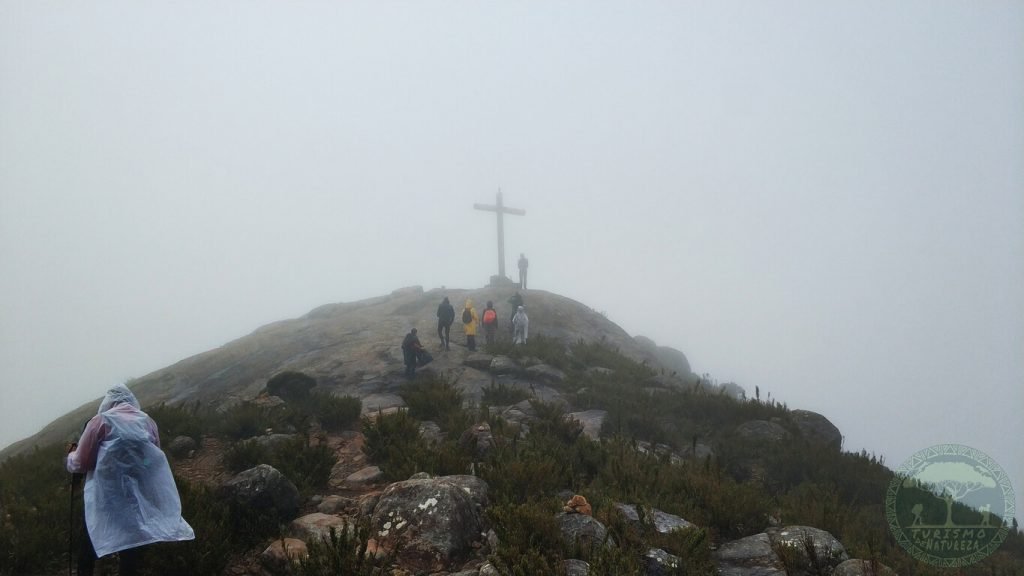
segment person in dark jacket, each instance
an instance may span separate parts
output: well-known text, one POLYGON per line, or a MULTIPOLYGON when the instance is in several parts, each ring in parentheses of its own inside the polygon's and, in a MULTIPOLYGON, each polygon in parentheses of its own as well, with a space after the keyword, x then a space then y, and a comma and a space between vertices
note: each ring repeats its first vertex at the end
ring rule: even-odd
POLYGON ((455 312, 453 307, 450 303, 448 297, 445 297, 437 309, 438 327, 438 335, 445 350, 450 350, 450 330, 455 318, 455 312))
POLYGON ((410 379, 414 377, 417 364, 418 356, 423 350, 422 346, 418 338, 416 328, 412 328, 410 332, 405 337, 402 343, 403 356, 405 367, 405 375, 410 379))

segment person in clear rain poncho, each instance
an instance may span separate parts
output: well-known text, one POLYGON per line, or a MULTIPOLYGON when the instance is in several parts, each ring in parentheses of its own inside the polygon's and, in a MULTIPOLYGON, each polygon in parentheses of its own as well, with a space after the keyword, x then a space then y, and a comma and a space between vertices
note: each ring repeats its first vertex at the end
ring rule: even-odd
POLYGON ((66 461, 67 471, 85 475, 84 499, 87 533, 92 547, 84 542, 79 560, 79 576, 90 576, 96 558, 119 552, 120 575, 136 574, 140 547, 151 543, 190 540, 194 538, 193 530, 182 517, 180 499, 167 458, 160 448, 157 425, 141 408, 133 393, 125 385, 116 385, 108 391, 101 403, 97 415, 88 422, 78 443, 73 444, 66 461))
POLYGON ((520 305, 517 310, 512 319, 513 329, 513 344, 525 344, 528 338, 529 320, 524 306, 520 305))

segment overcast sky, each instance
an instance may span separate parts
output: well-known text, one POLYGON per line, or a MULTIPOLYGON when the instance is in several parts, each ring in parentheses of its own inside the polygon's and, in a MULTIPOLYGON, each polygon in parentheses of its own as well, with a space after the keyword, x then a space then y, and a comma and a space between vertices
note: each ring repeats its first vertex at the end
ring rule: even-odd
POLYGON ((919 449, 946 441, 978 447, 1006 467, 1019 494, 1024 488, 1024 128, 1024 2, 784 2, 411 2, 0 2, 0 446, 19 439, 126 378, 137 377, 323 304, 378 296, 405 285, 480 287, 496 269, 494 217, 471 209, 503 190, 507 204, 527 211, 505 221, 509 268, 520 251, 530 256, 532 285, 582 301, 628 330, 685 351, 694 370, 826 415, 846 434, 845 448, 880 453, 893 468, 919 449))

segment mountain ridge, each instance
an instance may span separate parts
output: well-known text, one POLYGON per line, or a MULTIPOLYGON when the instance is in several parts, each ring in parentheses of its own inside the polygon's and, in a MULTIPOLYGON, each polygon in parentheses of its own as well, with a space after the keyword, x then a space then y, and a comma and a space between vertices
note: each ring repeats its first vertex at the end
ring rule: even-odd
MULTIPOLYGON (((399 343, 410 328, 417 327, 425 348, 437 353, 436 370, 448 370, 468 388, 483 386, 491 379, 486 372, 462 364, 469 352, 464 348, 465 339, 458 317, 452 328, 452 353, 440 353, 437 345, 435 309, 445 295, 459 311, 466 299, 471 299, 479 314, 490 299, 499 311, 499 334, 506 334, 512 310, 507 300, 517 291, 514 287, 487 287, 475 289, 439 288, 424 290, 420 285, 396 289, 389 294, 360 300, 319 305, 300 317, 271 322, 225 344, 185 358, 128 382, 144 406, 198 402, 220 408, 257 397, 272 376, 283 371, 301 371, 317 379, 318 385, 336 394, 374 398, 374 388, 385 389, 401 374, 402 361, 399 343)), ((682 385, 698 382, 683 352, 656 344, 646 336, 632 336, 602 314, 573 299, 542 290, 521 291, 531 320, 531 334, 540 334, 570 343, 580 340, 605 342, 633 359, 656 368, 682 385)), ((72 439, 86 420, 94 415, 98 399, 86 403, 47 424, 41 430, 0 450, 0 461, 40 446, 72 439)), ((477 337, 481 350, 484 339, 482 333, 477 337)))

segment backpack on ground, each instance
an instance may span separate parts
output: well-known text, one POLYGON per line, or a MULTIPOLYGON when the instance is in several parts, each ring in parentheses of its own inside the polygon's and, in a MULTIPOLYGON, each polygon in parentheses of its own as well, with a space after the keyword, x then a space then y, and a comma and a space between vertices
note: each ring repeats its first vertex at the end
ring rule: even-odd
POLYGON ((488 325, 495 324, 497 318, 495 310, 491 309, 486 309, 483 314, 483 324, 488 325))
POLYGON ((472 322, 473 318, 472 319, 472 314, 469 308, 465 308, 462 315, 462 320, 464 324, 468 324, 472 322))

